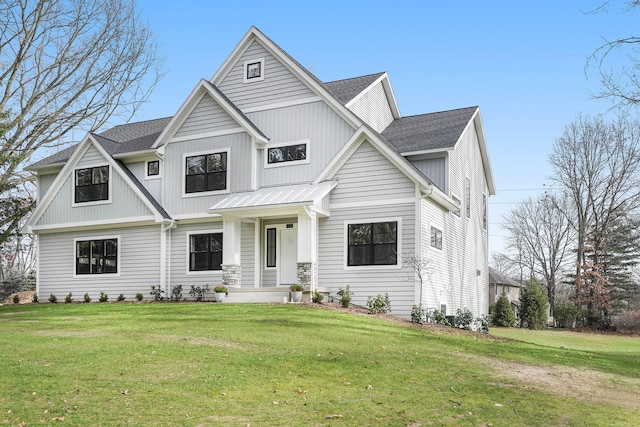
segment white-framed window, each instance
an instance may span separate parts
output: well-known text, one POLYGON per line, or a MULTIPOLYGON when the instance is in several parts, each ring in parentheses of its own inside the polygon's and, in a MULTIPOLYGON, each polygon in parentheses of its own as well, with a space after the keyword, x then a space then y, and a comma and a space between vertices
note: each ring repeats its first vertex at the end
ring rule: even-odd
POLYGON ((158 158, 154 160, 149 160, 145 162, 145 179, 157 179, 161 178, 161 162, 158 158))
POLYGON ((78 278, 86 276, 109 275, 119 275, 120 245, 120 236, 95 236, 97 237, 77 238, 74 239, 74 252, 75 256, 74 277, 78 278))
POLYGON ((401 218, 375 218, 345 221, 344 227, 345 245, 344 267, 350 269, 369 269, 400 268, 402 263, 401 255, 402 251, 402 225, 401 218))
POLYGON ((111 166, 102 164, 82 167, 75 169, 73 175, 74 182, 73 191, 73 206, 82 206, 100 204, 111 203, 111 166))
POLYGON ((436 249, 442 250, 443 241, 443 237, 442 230, 439 229, 431 225, 430 230, 430 246, 436 249))
POLYGON ((482 220, 483 230, 487 231, 488 221, 488 210, 487 197, 485 193, 483 193, 482 196, 482 220))
POLYGON ((189 197, 214 194, 225 193, 229 193, 228 172, 229 148, 219 150, 184 154, 183 165, 183 197, 189 197))
POLYGON ((187 233, 187 274, 208 274, 212 271, 222 271, 223 243, 223 234, 221 230, 200 230, 187 233))
POLYGON ((264 74, 265 70, 264 68, 265 62, 265 58, 258 58, 244 61, 243 70, 243 83, 250 83, 264 80, 264 74))
MULTIPOLYGON (((460 207, 461 205, 461 201, 459 197, 452 193, 451 195, 451 199, 454 201, 456 205, 460 207)), ((452 214, 459 218, 461 217, 461 211, 462 210, 459 209, 451 211, 452 214)))
POLYGON ((471 182, 470 178, 466 177, 465 180, 465 213, 467 218, 471 218, 471 182))
POLYGON ((267 147, 265 157, 265 168, 285 166, 300 164, 305 164, 309 163, 309 140, 299 140, 301 141, 296 141, 270 145, 267 147))

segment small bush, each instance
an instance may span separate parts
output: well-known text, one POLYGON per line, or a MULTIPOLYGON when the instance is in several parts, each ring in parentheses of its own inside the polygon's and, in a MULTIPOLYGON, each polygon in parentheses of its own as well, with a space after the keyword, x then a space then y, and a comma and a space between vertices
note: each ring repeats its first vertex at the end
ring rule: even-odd
POLYGON ((108 300, 108 294, 104 292, 100 292, 99 301, 100 302, 107 302, 108 300))
POLYGON ((53 304, 57 303, 57 298, 54 294, 50 294, 50 295, 49 299, 48 299, 50 303, 55 303, 53 304))
POLYGON ((170 300, 173 302, 177 302, 182 300, 182 285, 176 285, 172 290, 170 300))
MULTIPOLYGON (((197 301, 203 301, 204 299, 205 292, 207 288, 207 286, 199 287, 198 285, 197 287, 192 285, 189 294, 197 301)), ((214 287, 214 291, 215 293, 215 289, 214 287)))
POLYGON ((454 320, 454 325, 455 327, 467 330, 472 330, 472 326, 474 321, 473 315, 469 309, 466 308, 462 309, 457 309, 456 314, 454 320))
POLYGON ((340 302, 341 306, 346 308, 350 306, 351 297, 353 293, 350 289, 350 285, 347 285, 346 288, 340 288, 338 292, 337 293, 340 297, 340 302))
POLYGON ((293 292, 297 292, 304 291, 304 287, 302 284, 296 283, 291 285, 290 286, 290 290, 293 292))
POLYGON ((419 306, 413 305, 411 312, 411 322, 421 324, 425 322, 427 318, 427 313, 426 309, 422 307, 422 305, 419 306))
POLYGON ((477 317, 475 320, 474 330, 475 330, 482 333, 488 334, 489 332, 489 326, 490 322, 488 317, 483 315, 484 316, 477 317))
POLYGON ((218 285, 214 287, 214 292, 217 293, 224 293, 226 294, 228 289, 227 288, 226 286, 222 285, 218 285))
POLYGON ((491 319, 492 325, 496 326, 505 327, 514 327, 516 324, 516 319, 512 309, 511 308, 511 304, 505 293, 503 292, 495 305, 492 313, 491 314, 491 319))
POLYGON ((15 294, 12 299, 14 304, 19 304, 20 300, 20 298, 18 294, 15 294))
POLYGON ((321 304, 324 298, 324 295, 317 291, 316 291, 313 293, 312 300, 313 303, 321 304))
POLYGON ((141 293, 137 293, 135 297, 137 301, 142 301, 143 299, 143 294, 141 293))
POLYGON ((578 319, 580 312, 579 308, 573 303, 569 302, 557 302, 554 311, 554 319, 556 322, 558 327, 565 328, 572 328, 575 321, 578 319))
POLYGON ((122 293, 118 295, 117 300, 119 302, 121 302, 125 300, 125 298, 124 293, 123 295, 122 293))
POLYGON ((152 285, 151 287, 151 291, 150 293, 153 298, 154 301, 161 301, 164 299, 163 294, 164 294, 164 290, 159 286, 152 285))
POLYGON ((383 313, 387 313, 391 312, 391 305, 388 293, 386 292, 384 296, 380 294, 374 297, 369 295, 367 301, 367 306, 372 314, 383 313))
POLYGON ((613 318, 612 322, 612 326, 618 331, 626 333, 640 333, 640 310, 636 310, 632 311, 626 311, 621 313, 613 318))
POLYGON ((83 298, 85 303, 90 303, 92 299, 91 298, 88 293, 85 293, 83 298))
POLYGON ((70 294, 69 292, 65 298, 65 303, 70 303, 74 300, 73 299, 71 291, 70 294))
POLYGON ((434 311, 431 318, 435 323, 441 326, 452 326, 446 317, 446 313, 443 311, 438 310, 434 310, 434 311))

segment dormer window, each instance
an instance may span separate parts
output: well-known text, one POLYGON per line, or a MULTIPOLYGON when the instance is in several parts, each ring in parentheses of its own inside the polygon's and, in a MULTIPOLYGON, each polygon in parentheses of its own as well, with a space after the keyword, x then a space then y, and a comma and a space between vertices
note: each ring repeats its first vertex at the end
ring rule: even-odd
POLYGON ((244 61, 244 72, 243 79, 244 83, 247 83, 264 80, 264 58, 259 58, 257 59, 244 61))
POLYGON ((83 203, 109 200, 109 166, 99 166, 80 169, 75 169, 75 182, 74 203, 83 203))

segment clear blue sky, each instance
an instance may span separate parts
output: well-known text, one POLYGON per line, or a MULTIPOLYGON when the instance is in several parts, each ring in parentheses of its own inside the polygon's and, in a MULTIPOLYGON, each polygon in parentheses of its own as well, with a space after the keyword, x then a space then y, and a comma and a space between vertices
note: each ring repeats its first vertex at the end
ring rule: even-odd
POLYGON ((547 160, 555 140, 580 113, 595 115, 608 112, 612 103, 591 98, 600 86, 596 73, 585 75, 585 61, 604 40, 631 35, 636 28, 637 15, 625 12, 619 0, 610 5, 608 13, 586 14, 605 0, 469 1, 436 0, 356 1, 347 0, 295 1, 215 0, 185 1, 139 0, 138 4, 142 20, 148 23, 158 39, 165 62, 166 75, 157 87, 150 101, 134 119, 143 120, 174 115, 201 77, 210 79, 251 25, 255 26, 324 82, 385 71, 389 74, 401 114, 405 116, 478 105, 481 110, 498 194, 490 199, 490 252, 503 250, 502 218, 519 201, 538 194, 549 184, 547 160))

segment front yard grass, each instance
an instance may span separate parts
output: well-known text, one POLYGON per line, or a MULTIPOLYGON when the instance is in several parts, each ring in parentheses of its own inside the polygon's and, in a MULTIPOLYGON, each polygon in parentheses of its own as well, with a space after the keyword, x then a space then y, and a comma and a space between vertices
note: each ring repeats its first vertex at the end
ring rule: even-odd
POLYGON ((373 316, 318 309, 311 305, 159 304, 108 304, 44 304, 0 307, 0 422, 8 425, 193 426, 223 425, 228 426, 474 426, 639 425, 640 409, 632 403, 564 393, 562 389, 549 389, 503 371, 506 362, 512 370, 527 366, 548 369, 587 369, 614 381, 620 390, 636 394, 640 372, 640 351, 614 355, 579 349, 548 347, 442 329, 422 329, 373 316))

